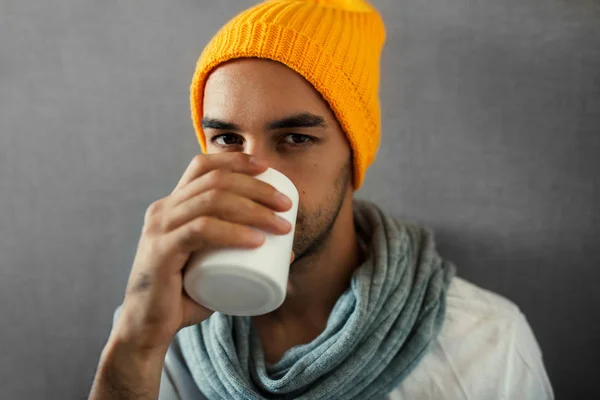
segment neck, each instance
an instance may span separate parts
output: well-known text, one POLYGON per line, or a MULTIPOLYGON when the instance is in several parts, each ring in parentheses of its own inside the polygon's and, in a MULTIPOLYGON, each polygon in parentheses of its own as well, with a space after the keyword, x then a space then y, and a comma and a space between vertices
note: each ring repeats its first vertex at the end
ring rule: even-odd
POLYGON ((294 262, 290 270, 286 299, 280 308, 271 313, 253 318, 253 323, 261 339, 267 361, 278 360, 286 350, 296 345, 307 343, 315 338, 325 329, 330 313, 339 297, 349 286, 354 270, 361 264, 362 256, 355 232, 351 196, 349 196, 344 203, 327 241, 318 253, 294 262))

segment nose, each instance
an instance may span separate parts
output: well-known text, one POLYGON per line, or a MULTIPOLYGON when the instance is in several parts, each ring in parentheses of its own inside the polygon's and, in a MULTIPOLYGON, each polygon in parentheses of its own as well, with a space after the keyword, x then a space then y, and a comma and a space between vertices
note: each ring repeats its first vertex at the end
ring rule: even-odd
POLYGON ((267 163, 268 166, 285 174, 285 171, 289 169, 290 165, 286 160, 285 155, 278 151, 277 145, 272 142, 271 138, 263 133, 263 134, 249 135, 247 136, 244 148, 244 153, 255 157, 267 163))
POLYGON ((258 159, 266 162, 271 167, 276 168, 275 164, 277 162, 276 158, 276 154, 273 154, 274 152, 270 150, 267 144, 262 140, 247 140, 244 152, 245 153, 258 159))

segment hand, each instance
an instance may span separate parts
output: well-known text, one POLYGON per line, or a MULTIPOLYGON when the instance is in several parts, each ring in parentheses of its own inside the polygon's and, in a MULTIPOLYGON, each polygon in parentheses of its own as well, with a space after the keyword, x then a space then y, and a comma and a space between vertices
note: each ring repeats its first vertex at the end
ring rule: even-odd
POLYGON ((191 253, 198 251, 202 252, 224 247, 253 248, 260 246, 265 238, 264 233, 255 228, 275 234, 287 234, 292 226, 273 212, 288 210, 292 205, 290 200, 271 186, 252 177, 268 169, 267 165, 245 154, 237 152, 195 156, 172 193, 150 205, 145 215, 144 223, 121 311, 110 338, 142 352, 165 352, 176 333, 183 327, 196 324, 208 318, 213 312, 195 303, 183 290, 183 269, 191 253))

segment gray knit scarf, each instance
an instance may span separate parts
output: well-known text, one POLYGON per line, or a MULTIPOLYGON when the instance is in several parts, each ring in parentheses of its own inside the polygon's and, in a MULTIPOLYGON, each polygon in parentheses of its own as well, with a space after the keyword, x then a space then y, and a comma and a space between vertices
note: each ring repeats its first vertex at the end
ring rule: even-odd
POLYGON ((341 296, 332 310, 325 330, 312 342, 291 348, 275 365, 266 365, 259 340, 249 317, 234 317, 216 313, 201 324, 182 330, 179 336, 182 352, 195 382, 202 393, 209 399, 358 399, 376 399, 384 397, 402 382, 405 377, 416 367, 440 331, 444 319, 447 289, 455 271, 454 265, 442 259, 436 252, 433 236, 428 230, 397 221, 385 215, 372 203, 357 200, 354 205, 355 223, 358 235, 368 248, 366 261, 356 270, 349 287, 341 296))

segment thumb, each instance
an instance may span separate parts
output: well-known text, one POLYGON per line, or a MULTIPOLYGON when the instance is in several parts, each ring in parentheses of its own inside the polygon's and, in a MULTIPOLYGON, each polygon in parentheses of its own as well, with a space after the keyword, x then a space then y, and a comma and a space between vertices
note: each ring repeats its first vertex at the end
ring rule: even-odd
POLYGON ((202 306, 191 299, 188 295, 184 293, 182 298, 183 308, 183 319, 181 328, 197 324, 209 318, 214 312, 214 311, 202 306))

